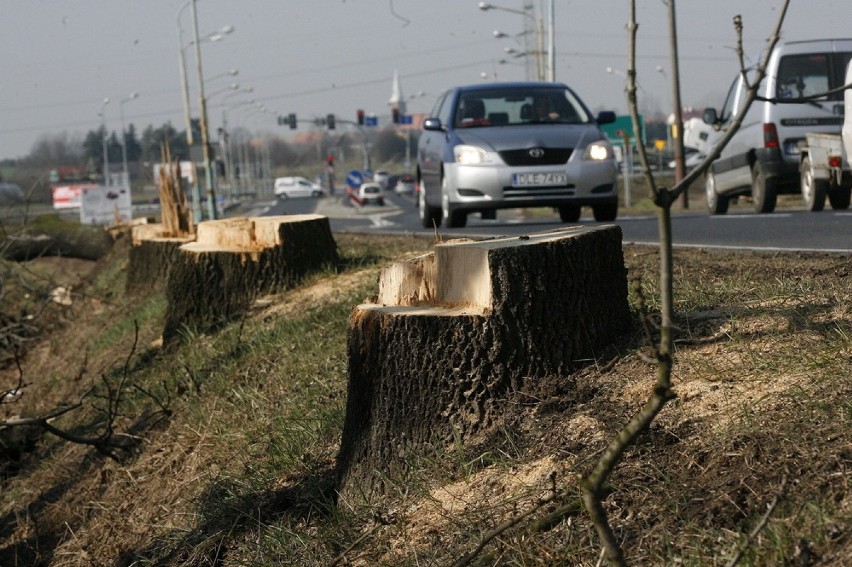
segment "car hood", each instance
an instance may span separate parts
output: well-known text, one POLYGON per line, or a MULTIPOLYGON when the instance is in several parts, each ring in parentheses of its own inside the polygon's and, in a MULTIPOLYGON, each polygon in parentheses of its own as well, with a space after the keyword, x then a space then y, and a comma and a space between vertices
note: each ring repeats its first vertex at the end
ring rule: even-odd
POLYGON ((553 148, 560 147, 579 148, 604 137, 598 128, 594 124, 577 125, 555 124, 529 125, 466 129, 454 130, 459 143, 473 145, 499 152, 513 149, 538 147, 553 148))

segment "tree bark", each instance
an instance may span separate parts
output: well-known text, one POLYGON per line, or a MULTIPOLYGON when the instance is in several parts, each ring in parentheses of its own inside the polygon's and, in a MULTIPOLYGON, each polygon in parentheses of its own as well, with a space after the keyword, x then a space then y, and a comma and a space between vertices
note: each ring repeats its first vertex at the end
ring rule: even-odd
POLYGON ((129 260, 125 286, 126 293, 136 293, 141 291, 157 289, 165 286, 172 265, 179 252, 179 247, 192 240, 189 238, 158 238, 133 243, 129 252, 129 260))
POLYGON ((166 287, 168 307, 164 331, 164 341, 174 340, 184 328, 199 331, 212 330, 242 315, 257 296, 290 288, 297 284, 308 274, 338 263, 338 254, 327 217, 316 215, 295 215, 290 216, 244 219, 227 219, 202 223, 198 227, 198 241, 181 246, 173 262, 166 287))
MULTIPOLYGON (((431 446, 441 451, 454 442, 466 440, 498 421, 509 393, 521 389, 526 381, 568 373, 594 357, 597 350, 627 330, 630 320, 620 227, 610 226, 592 229, 569 229, 525 237, 476 242, 443 244, 436 247, 435 269, 419 271, 434 274, 436 281, 419 286, 406 282, 411 289, 433 289, 436 293, 427 300, 401 305, 359 305, 350 317, 348 401, 338 465, 338 490, 343 498, 365 498, 385 492, 384 478, 403 479, 412 457, 431 446)), ((385 273, 410 274, 418 271, 391 269, 385 273)), ((395 294, 387 290, 379 298, 392 298, 395 294)), ((399 293, 400 297, 411 298, 411 293, 399 293)), ((421 258, 418 265, 430 265, 421 258)))
POLYGON ((39 228, 33 231, 9 236, 0 242, 0 253, 4 259, 15 261, 27 261, 44 256, 61 256, 89 260, 98 260, 107 254, 112 248, 114 241, 108 232, 101 230, 94 230, 88 227, 72 229, 62 226, 55 229, 39 228))

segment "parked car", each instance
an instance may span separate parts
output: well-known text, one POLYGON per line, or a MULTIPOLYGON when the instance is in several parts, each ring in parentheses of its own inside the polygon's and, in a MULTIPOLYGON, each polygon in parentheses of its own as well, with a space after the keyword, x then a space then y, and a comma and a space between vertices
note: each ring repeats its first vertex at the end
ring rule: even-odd
MULTIPOLYGON (((684 165, 687 172, 694 168, 704 160, 706 156, 704 153, 699 150, 692 148, 685 148, 684 155, 684 165)), ((668 164, 669 169, 674 169, 676 166, 675 160, 671 160, 668 164)))
POLYGON ((613 149, 598 125, 615 121, 614 112, 601 112, 596 118, 574 91, 564 84, 540 82, 488 83, 453 88, 441 94, 418 142, 417 182, 420 186, 418 207, 422 226, 429 228, 433 226, 463 227, 470 212, 479 212, 490 218, 497 209, 527 207, 556 207, 564 222, 577 222, 583 206, 591 206, 596 220, 611 221, 617 217, 618 200, 613 149))
POLYGON ((274 185, 274 194, 278 197, 282 199, 305 197, 318 197, 322 195, 322 188, 319 184, 314 183, 303 177, 280 177, 275 180, 274 185))
POLYGON ((374 172, 373 178, 373 182, 379 184, 382 189, 387 189, 390 176, 388 172, 384 170, 378 170, 374 172))
POLYGON ((416 181, 414 177, 410 175, 404 175, 399 177, 394 187, 395 193, 399 195, 408 194, 413 194, 415 191, 416 181))
MULTIPOLYGON (((730 198, 750 193, 756 213, 768 213, 774 211, 778 193, 798 193, 800 189, 800 145, 804 143, 806 133, 838 133, 843 124, 843 92, 837 88, 844 86, 843 71, 852 56, 852 39, 827 39, 777 43, 768 60, 766 76, 757 93, 762 99, 752 104, 740 128, 710 167, 704 180, 708 211, 712 214, 725 214, 730 198), (816 100, 806 98, 830 90, 838 91, 816 100)), ((716 128, 716 140, 722 136, 743 107, 748 87, 744 82, 746 73, 738 73, 729 90, 722 109, 708 108, 704 111, 704 122, 716 128)))
POLYGON ((384 197, 382 191, 382 187, 377 183, 374 182, 370 183, 365 183, 359 186, 358 199, 362 205, 372 204, 379 205, 384 205, 384 197))
POLYGON ((0 204, 6 205, 19 203, 24 201, 24 193, 19 185, 12 183, 4 183, 0 182, 0 204))

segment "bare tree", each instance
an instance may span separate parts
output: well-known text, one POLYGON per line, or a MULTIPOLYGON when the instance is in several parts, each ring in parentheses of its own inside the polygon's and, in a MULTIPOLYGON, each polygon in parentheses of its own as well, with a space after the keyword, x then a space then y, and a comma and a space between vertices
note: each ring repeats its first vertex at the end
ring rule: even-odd
MULTIPOLYGON (((603 504, 605 496, 604 485, 625 451, 650 425, 666 404, 675 397, 672 384, 673 361, 673 276, 671 216, 671 207, 678 197, 686 191, 693 181, 703 174, 739 128, 750 106, 757 98, 758 89, 765 77, 769 57, 778 40, 790 0, 785 0, 779 13, 775 28, 768 41, 763 55, 749 82, 742 45, 742 20, 740 16, 733 17, 737 38, 736 52, 740 63, 740 71, 747 84, 745 103, 729 128, 702 163, 670 189, 657 186, 653 175, 650 171, 647 154, 643 145, 638 145, 640 159, 657 208, 660 245, 660 278, 661 310, 657 330, 644 312, 643 319, 647 337, 653 346, 655 339, 653 334, 658 333, 651 361, 657 368, 657 378, 651 394, 645 404, 610 442, 592 470, 582 481, 583 502, 595 526, 607 560, 612 565, 627 565, 623 551, 609 523, 603 504)), ((628 23, 629 45, 626 93, 634 130, 639 132, 635 51, 638 27, 636 17, 635 0, 629 0, 629 19, 628 23)), ((639 293, 639 308, 644 311, 644 301, 639 293)))

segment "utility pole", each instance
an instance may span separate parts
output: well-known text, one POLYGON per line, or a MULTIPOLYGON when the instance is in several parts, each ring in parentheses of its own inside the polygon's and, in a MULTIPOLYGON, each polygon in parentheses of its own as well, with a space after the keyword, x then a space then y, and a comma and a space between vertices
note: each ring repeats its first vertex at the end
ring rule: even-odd
MULTIPOLYGON (((672 85, 674 113, 673 133, 675 170, 675 184, 679 183, 685 176, 683 133, 683 122, 679 74, 679 62, 677 44, 677 30, 675 8, 675 0, 668 0, 669 16, 670 46, 672 73, 672 85)), ((681 193, 681 204, 684 209, 689 209, 688 190, 681 193)))
POLYGON ((212 168, 210 156, 210 149, 207 116, 206 100, 204 92, 204 85, 201 56, 200 41, 198 31, 198 24, 196 6, 196 0, 192 0, 191 5, 192 9, 193 25, 195 45, 197 74, 199 85, 200 113, 200 123, 201 137, 207 194, 209 220, 216 220, 218 216, 216 202, 216 197, 213 182, 212 168))
POLYGON ((547 81, 552 82, 556 82, 555 73, 555 11, 554 4, 555 0, 548 0, 548 13, 547 17, 548 23, 547 69, 547 81))

